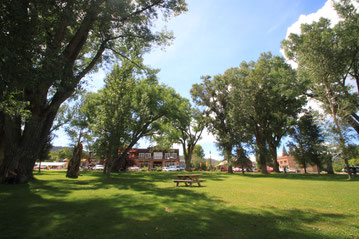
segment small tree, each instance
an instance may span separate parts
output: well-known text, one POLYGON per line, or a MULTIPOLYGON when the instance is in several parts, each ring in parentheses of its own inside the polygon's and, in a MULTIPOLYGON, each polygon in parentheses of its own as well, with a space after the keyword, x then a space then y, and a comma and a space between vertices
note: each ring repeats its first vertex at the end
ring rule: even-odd
POLYGON ((205 154, 203 149, 201 145, 197 145, 194 147, 193 154, 193 159, 191 163, 191 166, 197 170, 204 170, 206 169, 206 165, 205 154))
POLYGON ((191 107, 190 102, 186 99, 182 98, 180 103, 177 107, 175 113, 176 117, 166 118, 162 121, 162 133, 153 137, 156 141, 162 148, 166 148, 170 147, 175 143, 181 144, 183 151, 186 167, 186 171, 191 171, 191 164, 192 156, 199 140, 201 139, 202 134, 205 127, 205 122, 203 118, 203 113, 197 109, 191 107))
POLYGON ((304 115, 300 119, 291 136, 292 136, 293 142, 290 143, 293 148, 293 155, 295 159, 304 169, 305 173, 307 173, 307 168, 308 164, 313 164, 317 166, 319 175, 322 165, 322 158, 321 156, 322 144, 324 141, 321 131, 320 127, 315 123, 314 117, 311 111, 306 111, 304 115))

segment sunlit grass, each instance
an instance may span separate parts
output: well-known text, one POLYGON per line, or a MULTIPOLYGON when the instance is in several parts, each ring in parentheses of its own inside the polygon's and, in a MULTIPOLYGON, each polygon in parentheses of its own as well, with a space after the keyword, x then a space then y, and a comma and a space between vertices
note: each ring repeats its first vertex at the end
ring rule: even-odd
POLYGON ((244 176, 239 174, 231 175, 224 173, 202 173, 201 178, 206 179, 202 187, 176 187, 171 180, 175 178, 176 173, 149 172, 132 172, 113 174, 111 179, 106 179, 101 172, 85 172, 77 179, 67 179, 64 172, 51 172, 45 171, 39 175, 28 185, 0 185, 0 238, 359 238, 359 182, 357 177, 354 181, 348 181, 344 175, 293 175, 273 174, 269 175, 251 174, 244 176))

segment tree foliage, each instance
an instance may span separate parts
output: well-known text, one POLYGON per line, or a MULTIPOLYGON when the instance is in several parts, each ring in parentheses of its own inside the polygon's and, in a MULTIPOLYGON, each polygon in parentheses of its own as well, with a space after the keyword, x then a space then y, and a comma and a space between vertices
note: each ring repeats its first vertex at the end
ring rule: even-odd
MULTIPOLYGON (((210 132, 215 135, 218 147, 224 151, 228 162, 232 162, 232 152, 234 145, 234 134, 233 129, 230 124, 229 116, 230 110, 230 96, 229 98, 230 90, 230 79, 221 75, 215 75, 212 80, 210 76, 202 77, 203 82, 200 84, 194 84, 191 90, 192 100, 198 105, 204 109, 206 123, 210 132)), ((232 172, 232 167, 230 167, 229 172, 232 172)))
POLYGON ((306 111, 304 115, 300 118, 296 127, 294 127, 294 131, 291 136, 292 136, 293 142, 290 144, 293 149, 292 154, 297 162, 303 167, 306 174, 306 168, 310 165, 316 165, 318 169, 318 173, 320 173, 320 169, 323 167, 322 163, 322 155, 324 138, 321 132, 320 128, 315 121, 312 112, 306 111))
POLYGON ((25 110, 29 111, 30 115, 25 121, 21 123, 21 116, 10 117, 8 111, 1 107, 0 114, 0 181, 4 180, 9 171, 17 171, 17 182, 27 182, 32 176, 32 169, 36 159, 46 140, 60 105, 78 89, 80 82, 87 74, 96 70, 102 63, 113 62, 116 58, 127 59, 125 52, 136 45, 147 51, 154 45, 163 45, 173 37, 165 31, 155 32, 151 30, 154 21, 160 15, 167 17, 180 13, 186 10, 185 0, 138 0, 132 1, 100 0, 86 1, 82 0, 72 1, 18 1, 12 0, 1 2, 0 7, 0 100, 7 99, 10 94, 14 95, 13 102, 19 102, 20 108, 26 103, 25 110))
MULTIPOLYGON (((337 11, 342 18, 340 22, 332 28, 328 19, 321 18, 319 21, 311 24, 303 24, 301 27, 301 34, 291 34, 288 39, 283 41, 282 45, 288 58, 294 61, 298 64, 298 72, 300 81, 308 87, 310 96, 318 100, 322 103, 323 109, 332 117, 339 139, 343 157, 348 167, 348 159, 345 155, 347 142, 343 134, 344 123, 349 123, 358 134, 359 132, 359 118, 357 114, 359 104, 359 98, 358 91, 353 88, 353 83, 358 89, 359 69, 358 65, 359 47, 359 29, 358 25, 359 19, 359 14, 350 1, 343 0, 335 4, 337 11)), ((350 172, 348 172, 349 177, 351 178, 350 172)))
POLYGON ((70 148, 64 147, 66 148, 59 149, 55 151, 51 151, 50 153, 50 157, 52 161, 54 161, 66 159, 70 159, 72 156, 72 150, 70 148))
POLYGON ((191 162, 194 151, 198 142, 201 138, 203 131, 205 128, 205 121, 202 112, 197 108, 193 108, 187 99, 183 98, 176 108, 175 117, 168 118, 164 118, 162 122, 162 133, 155 137, 156 142, 165 147, 171 146, 175 143, 181 144, 185 161, 187 171, 191 171, 191 162))
POLYGON ((279 166, 277 162, 277 150, 283 137, 288 134, 289 129, 295 122, 295 120, 304 102, 303 93, 303 89, 300 85, 296 84, 296 72, 285 62, 284 58, 274 56, 270 53, 263 53, 260 57, 257 62, 242 62, 240 67, 232 68, 225 71, 223 75, 216 75, 212 80, 208 77, 203 77, 203 83, 194 85, 191 91, 194 101, 205 108, 206 116, 210 131, 215 135, 219 147, 225 151, 229 164, 229 172, 233 163, 231 160, 232 150, 236 150, 237 154, 245 161, 246 149, 255 148, 259 157, 259 162, 262 166, 263 172, 266 172, 266 167, 267 163, 274 162, 276 170, 279 172, 279 166), (254 141, 256 147, 251 147, 254 141))
POLYGON ((88 103, 89 122, 95 138, 98 152, 106 158, 106 172, 109 177, 111 171, 119 170, 128 153, 131 149, 141 138, 150 137, 159 131, 161 127, 160 120, 166 117, 172 120, 177 112, 177 107, 181 101, 181 97, 171 88, 158 84, 156 76, 157 71, 146 68, 137 68, 142 63, 140 58, 135 57, 130 61, 123 61, 121 65, 116 65, 111 73, 106 77, 105 86, 98 94, 92 97, 92 101, 88 103))

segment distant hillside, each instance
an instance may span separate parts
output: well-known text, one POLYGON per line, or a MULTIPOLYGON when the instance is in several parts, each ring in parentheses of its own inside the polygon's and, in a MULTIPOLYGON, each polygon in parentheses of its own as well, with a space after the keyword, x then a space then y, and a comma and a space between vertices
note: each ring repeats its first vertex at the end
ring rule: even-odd
POLYGON ((53 146, 51 150, 51 151, 55 151, 66 148, 72 149, 70 147, 58 146, 53 146))

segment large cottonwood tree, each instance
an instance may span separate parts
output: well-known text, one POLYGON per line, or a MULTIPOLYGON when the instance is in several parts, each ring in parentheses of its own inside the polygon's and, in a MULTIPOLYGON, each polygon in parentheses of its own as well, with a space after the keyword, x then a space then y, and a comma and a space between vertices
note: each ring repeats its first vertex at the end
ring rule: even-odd
POLYGON ((230 87, 232 79, 223 75, 215 75, 212 80, 210 76, 202 76, 203 82, 199 84, 194 84, 191 90, 192 100, 198 105, 204 109, 206 123, 210 132, 216 137, 217 145, 224 153, 229 165, 228 172, 232 173, 232 151, 236 143, 234 139, 234 132, 230 122, 230 87))
POLYGON ((275 171, 279 173, 279 166, 277 162, 277 150, 283 137, 287 134, 289 129, 296 122, 295 120, 304 102, 302 95, 302 87, 296 84, 296 73, 289 65, 285 63, 284 58, 272 55, 271 53, 262 53, 257 62, 243 63, 239 67, 232 70, 236 74, 233 74, 232 101, 232 121, 233 127, 243 135, 253 135, 255 139, 255 147, 257 151, 258 159, 262 172, 267 173, 266 166, 268 162, 273 162, 275 171))
POLYGON ((186 167, 186 171, 191 171, 191 162, 193 153, 198 142, 201 138, 206 124, 203 114, 198 108, 193 108, 190 103, 188 99, 183 98, 176 108, 175 117, 167 118, 162 121, 162 125, 161 134, 155 136, 154 138, 161 147, 168 148, 172 146, 175 143, 181 144, 186 167))
POLYGON ((186 10, 185 0, 135 0, 131 1, 103 0, 51 1, 25 1, 10 0, 0 2, 0 101, 10 99, 13 95, 16 102, 24 102, 29 113, 25 119, 23 114, 9 114, 5 108, 0 108, 0 182, 3 182, 10 172, 16 172, 18 182, 26 182, 32 178, 32 170, 36 159, 47 138, 57 112, 61 104, 74 93, 82 79, 90 72, 96 70, 101 62, 113 60, 115 55, 125 57, 123 47, 135 41, 144 48, 149 49, 154 43, 163 44, 171 37, 164 32, 153 32, 150 28, 162 10, 162 15, 167 16, 180 13, 186 10))
MULTIPOLYGON (((339 140, 342 156, 348 168, 348 158, 345 153, 348 143, 344 136, 344 131, 345 123, 350 124, 355 131, 359 134, 359 118, 358 114, 359 104, 358 86, 359 80, 359 26, 359 14, 354 6, 348 1, 343 0, 335 5, 338 12, 342 19, 336 26, 332 27, 329 20, 322 18, 317 22, 310 24, 303 24, 301 27, 301 34, 292 34, 281 43, 287 57, 298 64, 298 72, 301 83, 306 84, 309 90, 309 95, 322 103, 323 109, 332 117, 339 140)), ((348 171, 349 179, 352 174, 348 171)))
POLYGON ((142 62, 140 58, 134 59, 130 61, 123 61, 121 65, 116 65, 111 73, 105 78, 105 87, 100 90, 94 101, 87 106, 91 128, 98 145, 102 150, 106 158, 105 174, 109 177, 112 171, 118 171, 130 150, 141 139, 145 137, 150 137, 159 131, 162 125, 158 122, 163 118, 167 118, 170 121, 175 120, 178 112, 177 108, 182 99, 173 89, 158 83, 156 76, 157 71, 144 67, 138 68, 142 62))

